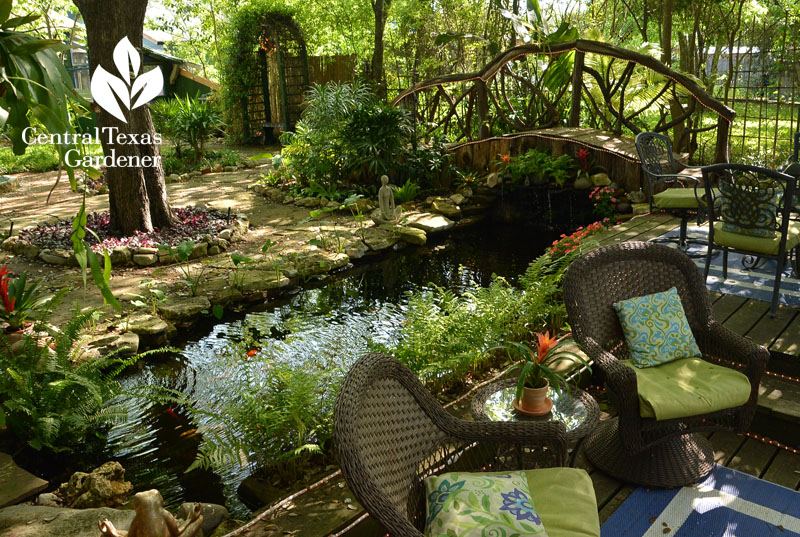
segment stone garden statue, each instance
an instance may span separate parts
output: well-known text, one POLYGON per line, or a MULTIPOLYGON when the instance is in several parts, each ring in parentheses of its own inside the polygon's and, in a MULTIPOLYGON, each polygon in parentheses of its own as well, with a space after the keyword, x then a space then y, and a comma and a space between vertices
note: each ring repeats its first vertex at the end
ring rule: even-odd
POLYGON ((99 522, 99 527, 103 537, 193 537, 199 534, 203 523, 202 504, 196 503, 188 519, 179 526, 173 515, 163 508, 163 499, 158 490, 154 489, 135 494, 133 504, 135 515, 128 531, 117 530, 108 519, 99 522))
POLYGON ((377 224, 393 224, 399 221, 395 204, 393 191, 388 184, 389 180, 388 176, 384 175, 380 177, 382 185, 378 192, 379 210, 378 214, 373 214, 372 217, 377 224))

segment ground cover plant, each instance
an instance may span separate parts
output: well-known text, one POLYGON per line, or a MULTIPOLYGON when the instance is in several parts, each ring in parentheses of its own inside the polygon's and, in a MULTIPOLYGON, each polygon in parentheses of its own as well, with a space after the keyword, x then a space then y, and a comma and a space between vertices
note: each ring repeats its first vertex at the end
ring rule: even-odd
MULTIPOLYGON (((96 252, 109 251, 121 246, 132 248, 143 247, 154 247, 161 245, 176 246, 184 241, 200 241, 202 236, 206 234, 215 235, 227 227, 236 216, 213 209, 191 207, 173 208, 177 223, 170 228, 156 229, 151 232, 137 232, 131 237, 115 237, 110 226, 110 220, 108 211, 88 213, 86 227, 93 232, 86 234, 84 241, 96 252)), ((20 238, 38 246, 41 248, 72 249, 71 236, 73 232, 73 224, 71 219, 63 219, 51 224, 45 224, 20 232, 20 238)))

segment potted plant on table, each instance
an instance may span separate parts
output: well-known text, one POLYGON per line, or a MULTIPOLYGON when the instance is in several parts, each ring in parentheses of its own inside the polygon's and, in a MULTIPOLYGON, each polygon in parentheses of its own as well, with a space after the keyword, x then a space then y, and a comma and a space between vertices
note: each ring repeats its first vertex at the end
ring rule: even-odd
POLYGON ((519 375, 514 400, 514 407, 519 411, 525 414, 535 416, 545 415, 552 409, 553 403, 547 395, 550 385, 558 388, 565 380, 564 376, 554 369, 555 365, 566 360, 575 360, 590 369, 588 363, 578 354, 561 349, 566 344, 565 340, 558 341, 555 337, 551 337, 549 331, 543 334, 535 333, 538 341, 535 350, 524 343, 514 342, 504 346, 510 358, 521 358, 525 360, 518 365, 519 375))

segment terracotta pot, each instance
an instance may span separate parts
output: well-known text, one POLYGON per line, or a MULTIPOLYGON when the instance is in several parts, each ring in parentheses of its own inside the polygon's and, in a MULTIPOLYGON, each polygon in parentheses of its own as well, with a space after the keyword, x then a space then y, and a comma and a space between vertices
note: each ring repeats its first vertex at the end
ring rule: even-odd
POLYGON ((531 388, 525 387, 521 398, 519 402, 519 406, 522 411, 531 415, 543 415, 548 413, 552 408, 552 402, 547 396, 549 384, 539 388, 531 388))

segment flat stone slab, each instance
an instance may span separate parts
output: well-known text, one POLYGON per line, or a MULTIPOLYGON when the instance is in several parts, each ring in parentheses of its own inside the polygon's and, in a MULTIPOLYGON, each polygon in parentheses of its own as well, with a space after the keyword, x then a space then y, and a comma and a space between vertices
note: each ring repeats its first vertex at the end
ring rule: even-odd
POLYGON ((424 230, 427 233, 434 233, 444 231, 452 228, 455 224, 452 220, 441 215, 436 215, 428 213, 416 213, 408 215, 405 219, 408 226, 424 230))
MULTIPOLYGON (((0 508, 17 503, 40 492, 47 487, 48 482, 39 478, 17 466, 10 455, 4 453, 0 453, 0 508)), ((0 523, 0 528, 4 527, 1 521, 0 523)))
POLYGON ((159 306, 159 310, 164 317, 168 320, 177 321, 182 321, 193 317, 205 310, 209 310, 211 305, 208 299, 204 297, 181 297, 179 298, 170 298, 164 303, 159 306))
POLYGON ((66 508, 24 505, 16 505, 0 509, 0 537, 100 537, 98 522, 104 519, 109 519, 118 530, 128 530, 135 514, 134 510, 120 510, 109 508, 74 509, 66 508))

